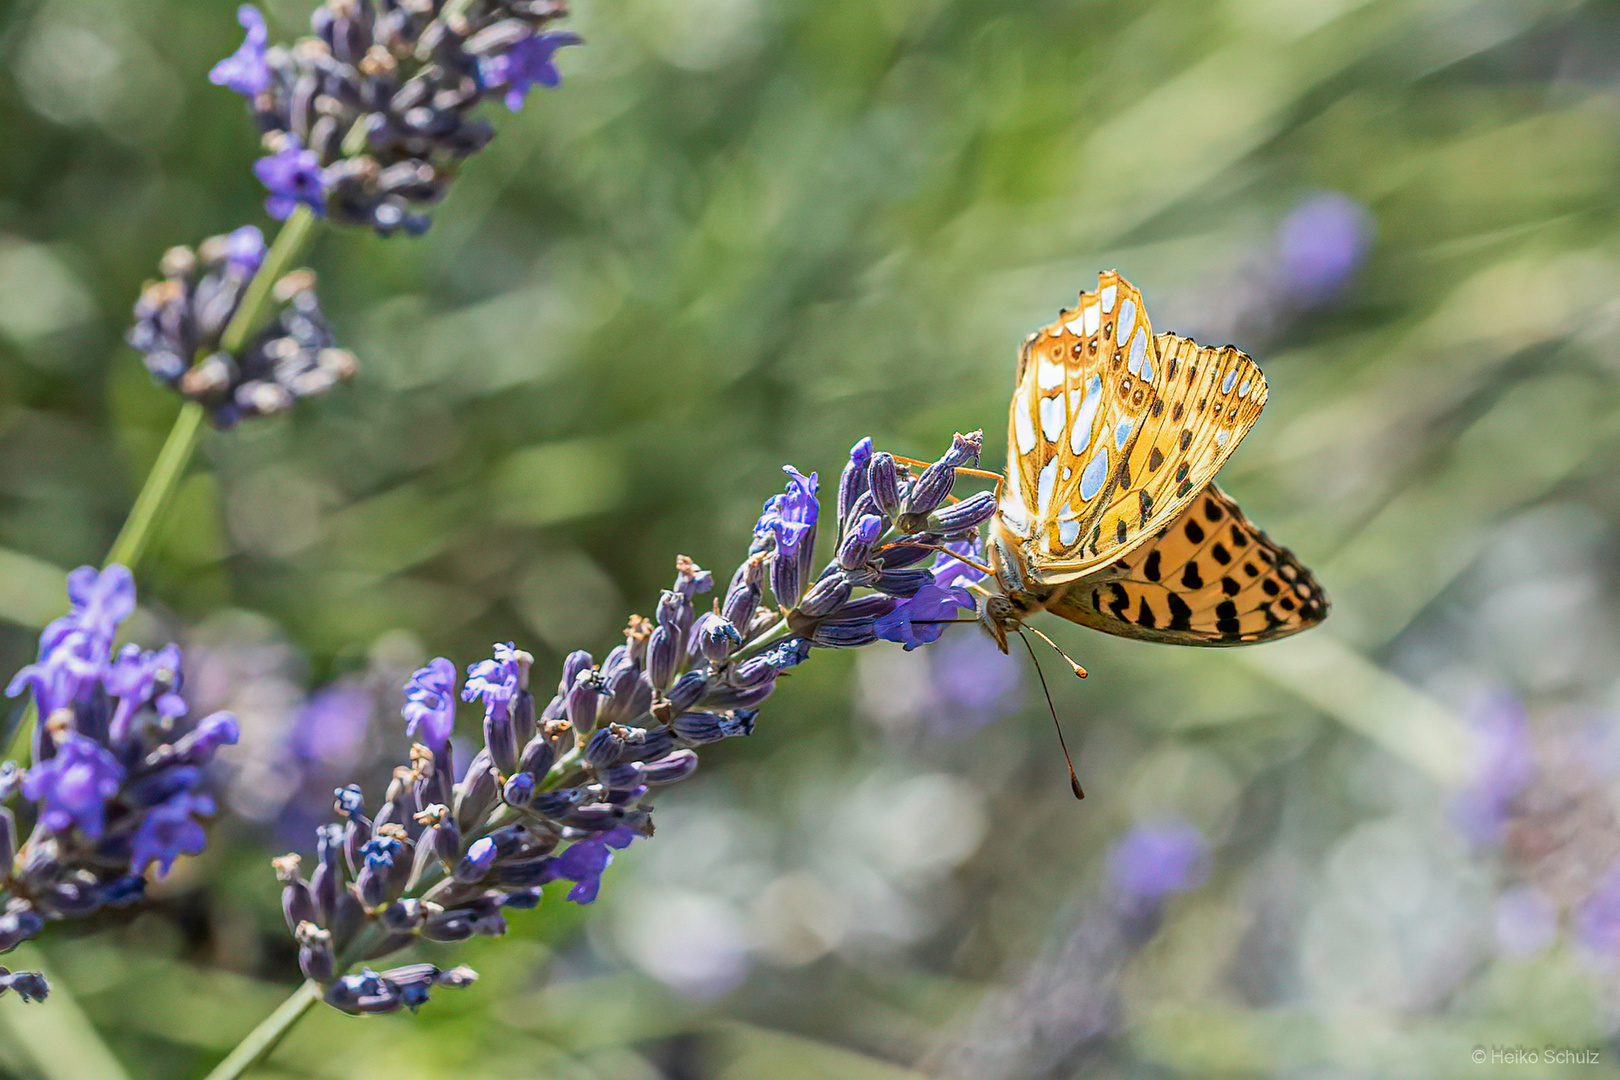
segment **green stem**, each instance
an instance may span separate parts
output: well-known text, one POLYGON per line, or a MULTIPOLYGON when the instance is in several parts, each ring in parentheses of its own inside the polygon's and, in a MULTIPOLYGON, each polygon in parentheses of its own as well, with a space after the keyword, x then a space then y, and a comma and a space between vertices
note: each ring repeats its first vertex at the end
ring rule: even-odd
POLYGON ((237 1080, 266 1059, 297 1023, 321 998, 321 986, 311 981, 306 981, 280 1006, 241 1041, 231 1052, 204 1080, 237 1080))

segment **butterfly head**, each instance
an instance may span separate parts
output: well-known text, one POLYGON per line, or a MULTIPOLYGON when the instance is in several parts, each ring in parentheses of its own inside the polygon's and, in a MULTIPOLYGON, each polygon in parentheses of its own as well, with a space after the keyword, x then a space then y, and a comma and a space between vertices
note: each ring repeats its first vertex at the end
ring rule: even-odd
POLYGON ((983 607, 981 622, 1003 653, 1007 652, 1007 635, 1018 630, 1025 620, 1045 607, 1044 590, 1030 579, 1026 571, 1027 562, 1020 543, 998 515, 993 522, 986 547, 990 567, 1001 593, 988 597, 983 607))

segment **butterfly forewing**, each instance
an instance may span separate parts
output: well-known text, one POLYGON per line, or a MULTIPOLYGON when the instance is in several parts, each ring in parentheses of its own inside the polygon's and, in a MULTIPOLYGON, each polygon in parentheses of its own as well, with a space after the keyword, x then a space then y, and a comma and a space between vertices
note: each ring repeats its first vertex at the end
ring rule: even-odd
POLYGON ((1267 392, 1257 365, 1235 348, 1207 348, 1170 334, 1153 335, 1139 293, 1113 271, 1103 273, 1096 293, 1082 293, 1077 307, 1025 341, 1011 413, 1008 482, 1001 505, 1001 522, 1019 541, 1029 577, 1038 584, 1062 584, 1098 571, 1175 519, 1212 477, 1258 416, 1267 392))
POLYGON ((1266 641, 1296 633, 1322 621, 1330 607, 1324 590, 1288 550, 1277 545, 1248 521, 1236 505, 1213 484, 1206 485, 1174 521, 1118 560, 1107 571, 1071 585, 1047 604, 1048 611, 1077 623, 1123 637, 1185 645, 1226 646, 1266 641))

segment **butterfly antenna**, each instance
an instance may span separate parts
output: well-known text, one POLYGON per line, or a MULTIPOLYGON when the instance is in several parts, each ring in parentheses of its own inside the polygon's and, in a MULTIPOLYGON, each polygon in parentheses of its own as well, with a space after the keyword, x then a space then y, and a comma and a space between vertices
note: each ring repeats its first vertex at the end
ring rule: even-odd
POLYGON ((1021 629, 1019 635, 1031 657, 1053 721, 1070 776, 1071 788, 1076 798, 1082 801, 1085 797, 1069 752, 1043 672, 1033 649, 1021 629))
POLYGON ((1086 678, 1089 672, 1075 661, 1049 637, 1039 630, 1033 627, 1025 627, 1028 631, 1037 635, 1050 646, 1069 663, 1075 674, 1080 678, 1086 678))

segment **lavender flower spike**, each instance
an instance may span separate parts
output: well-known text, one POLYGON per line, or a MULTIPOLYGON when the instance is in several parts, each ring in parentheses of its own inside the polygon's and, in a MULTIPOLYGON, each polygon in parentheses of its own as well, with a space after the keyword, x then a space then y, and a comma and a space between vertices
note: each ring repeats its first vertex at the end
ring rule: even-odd
MULTIPOLYGON (((134 608, 135 596, 129 570, 114 565, 103 571, 84 566, 68 577, 73 610, 42 633, 39 659, 11 681, 10 696, 31 690, 39 713, 31 764, 24 770, 7 761, 0 769, 0 954, 41 932, 48 920, 86 916, 105 906, 128 904, 143 895, 146 873, 165 875, 179 855, 199 853, 205 841, 202 820, 214 814, 205 768, 218 748, 238 741, 236 720, 223 712, 186 725, 179 648, 147 652, 129 644, 113 656, 112 642, 119 624, 134 608), (16 841, 18 822, 29 829, 20 846, 16 841)), ((44 997, 44 983, 31 973, 7 974, 0 968, 0 990, 13 989, 26 998, 44 997)))
POLYGON ((281 219, 302 202, 337 223, 367 225, 381 234, 421 234, 431 224, 426 210, 444 197, 461 161, 485 148, 495 133, 491 123, 474 115, 481 103, 497 95, 515 112, 534 86, 557 87, 556 50, 579 42, 577 35, 547 31, 548 25, 567 14, 563 0, 478 0, 463 4, 440 0, 326 0, 312 13, 310 34, 290 46, 268 45, 263 19, 249 6, 237 14, 248 35, 241 48, 213 68, 212 81, 244 95, 271 156, 260 161, 257 172, 270 190, 269 213, 281 219))
MULTIPOLYGON (((317 869, 305 880, 296 855, 274 861, 304 974, 324 987, 327 1003, 350 1014, 385 1012, 422 1005, 433 987, 470 982, 427 977, 424 966, 350 972, 338 968, 364 934, 367 962, 377 962, 416 941, 447 942, 507 931, 506 912, 536 906, 550 883, 567 881, 566 900, 585 905, 596 901, 616 853, 653 834, 651 790, 680 783, 698 768, 698 748, 750 734, 783 669, 805 662, 817 647, 853 647, 888 637, 912 648, 937 640, 958 611, 975 603, 953 570, 919 566, 942 548, 981 558, 976 525, 960 522, 947 532, 917 503, 911 517, 927 519, 930 531, 906 533, 899 489, 915 484, 890 455, 873 455, 868 440, 857 443, 840 484, 837 556, 818 573, 812 560, 820 507, 817 477, 787 467, 788 488, 767 501, 722 603, 699 615, 692 598, 712 586, 714 576, 680 555, 673 586, 660 593, 653 621, 632 615, 623 642, 597 660, 581 649, 566 655, 549 702, 534 700, 533 657, 510 643, 494 645, 492 657, 469 666, 461 698, 485 704, 484 741, 460 781, 450 786, 443 761, 453 713, 455 666, 441 657, 415 673, 406 688, 408 729, 424 741, 396 771, 380 811, 368 822, 356 789, 339 791, 340 823, 321 826, 317 869), (873 466, 884 468, 895 496, 880 503, 864 488, 873 466), (781 611, 761 605, 760 584, 767 574, 781 611)), ((959 436, 930 477, 925 501, 943 502, 940 484, 977 451, 976 437, 959 436)))

